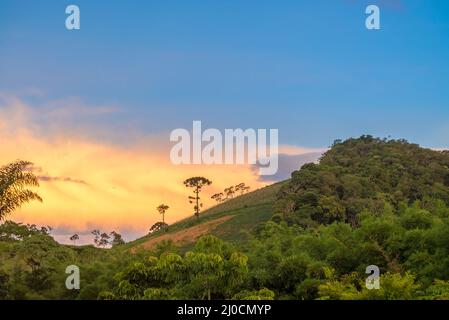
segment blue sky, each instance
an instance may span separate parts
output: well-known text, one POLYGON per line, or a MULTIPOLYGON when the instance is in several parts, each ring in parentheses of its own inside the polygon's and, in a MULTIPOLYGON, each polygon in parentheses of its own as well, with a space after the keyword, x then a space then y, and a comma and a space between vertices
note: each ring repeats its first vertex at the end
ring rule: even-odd
POLYGON ((146 133, 155 133, 181 127, 189 128, 193 120, 202 120, 205 127, 226 128, 279 128, 280 143, 311 147, 327 147, 334 139, 365 134, 403 138, 431 147, 449 147, 449 2, 445 0, 426 1, 410 0, 359 1, 355 0, 313 1, 216 0, 120 1, 89 0, 46 1, 0 0, 0 91, 24 96, 31 104, 76 97, 88 105, 111 105, 121 109, 118 113, 94 119, 106 127, 123 128, 131 126, 146 133), (376 3, 381 9, 381 31, 365 30, 365 6, 376 3), (70 4, 79 5, 81 12, 81 31, 65 30, 65 7, 70 4), (23 94, 32 90, 42 94, 35 96, 23 94))

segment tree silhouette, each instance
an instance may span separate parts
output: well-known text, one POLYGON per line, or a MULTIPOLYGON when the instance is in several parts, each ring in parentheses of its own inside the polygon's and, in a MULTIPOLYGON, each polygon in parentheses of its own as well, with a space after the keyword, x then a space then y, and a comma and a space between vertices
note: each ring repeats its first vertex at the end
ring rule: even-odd
POLYGON ((211 181, 204 177, 193 177, 184 181, 184 185, 189 188, 193 188, 194 197, 190 196, 189 197, 189 201, 190 203, 194 203, 194 213, 197 218, 199 218, 200 211, 200 207, 204 206, 203 205, 200 201, 200 197, 199 195, 203 187, 212 184, 212 181, 211 181))
POLYGON ((241 194, 239 195, 243 195, 245 192, 249 191, 250 187, 248 185, 247 187, 245 183, 240 183, 235 186, 235 192, 239 192, 241 194))
POLYGON ((38 227, 34 224, 27 224, 25 225, 21 223, 17 223, 12 221, 6 221, 0 225, 0 241, 21 241, 32 236, 39 235, 43 235, 47 237, 52 229, 50 226, 44 227, 38 227))
POLYGON ((157 222, 149 229, 150 233, 153 233, 159 231, 163 229, 167 229, 169 225, 164 222, 157 222))
POLYGON ((110 236, 106 233, 101 233, 100 230, 96 229, 92 231, 92 233, 94 236, 94 242, 97 247, 106 247, 109 243, 110 236))
POLYGON ((166 212, 169 208, 169 206, 164 204, 162 204, 160 205, 156 208, 160 215, 161 213, 162 217, 162 222, 166 223, 165 222, 165 214, 166 212))
POLYGON ((94 242, 96 246, 97 244, 97 247, 100 239, 100 230, 96 229, 91 232, 91 233, 94 237, 94 242))
POLYGON ((112 241, 109 243, 113 246, 111 247, 116 247, 114 246, 125 244, 125 242, 120 234, 114 231, 113 230, 110 234, 111 238, 112 236, 112 241))
POLYGON ((226 194, 226 199, 232 199, 234 195, 235 191, 234 186, 230 186, 232 187, 225 188, 224 190, 225 196, 226 194))
POLYGON ((76 245, 76 241, 79 240, 79 236, 78 234, 74 234, 74 235, 70 237, 70 240, 74 242, 74 245, 76 245))
POLYGON ((1 167, 0 168, 0 221, 4 219, 8 215, 25 203, 35 200, 42 202, 42 198, 37 193, 25 188, 28 186, 34 187, 39 186, 38 179, 31 171, 32 164, 31 162, 19 160, 1 167))
POLYGON ((106 233, 102 233, 100 236, 98 243, 99 248, 100 247, 104 247, 103 248, 110 244, 109 240, 110 238, 110 236, 106 233))
POLYGON ((222 202, 223 200, 223 193, 218 193, 216 194, 215 194, 210 198, 218 202, 222 202))

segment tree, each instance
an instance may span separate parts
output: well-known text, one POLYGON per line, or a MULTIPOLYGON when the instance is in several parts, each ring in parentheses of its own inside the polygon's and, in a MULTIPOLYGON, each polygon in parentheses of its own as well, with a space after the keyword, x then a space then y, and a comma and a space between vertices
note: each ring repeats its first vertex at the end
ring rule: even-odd
POLYGON ((410 204, 416 201, 423 201, 427 198, 437 198, 449 204, 449 175, 448 171, 449 157, 448 153, 422 148, 418 145, 409 143, 404 140, 391 140, 375 138, 366 134, 358 138, 351 138, 344 141, 337 141, 320 159, 319 163, 309 163, 302 166, 300 170, 293 172, 290 180, 281 188, 276 201, 276 209, 287 223, 304 226, 311 223, 324 224, 330 224, 338 221, 347 223, 354 227, 360 227, 360 215, 365 209, 378 215, 387 201, 396 211, 402 203, 410 204))
POLYGON ((247 187, 245 183, 240 183, 235 186, 235 192, 239 192, 241 196, 242 194, 243 196, 243 192, 244 194, 248 189, 249 191, 249 187, 247 187))
POLYGON ((34 235, 49 235, 49 231, 52 229, 50 226, 38 228, 35 224, 31 225, 30 224, 24 225, 21 223, 16 223, 12 221, 6 221, 0 225, 0 241, 5 241, 9 242, 14 241, 20 241, 25 239, 34 235))
POLYGON ((247 258, 244 254, 235 251, 227 244, 223 241, 211 235, 200 237, 192 251, 185 254, 185 264, 189 272, 187 288, 197 293, 198 298, 210 300, 216 298, 230 297, 236 288, 243 283, 248 273, 247 258))
POLYGON ((112 247, 116 247, 114 246, 125 244, 125 242, 120 234, 114 231, 113 230, 110 234, 110 235, 112 238, 112 239, 111 243, 112 247))
POLYGON ((150 229, 150 233, 152 233, 168 228, 168 224, 167 224, 164 222, 156 222, 150 229))
POLYGON ((109 243, 110 236, 106 233, 101 233, 100 230, 96 229, 92 231, 92 233, 94 236, 94 242, 96 246, 105 248, 109 243))
POLYGON ((68 264, 61 265, 61 261, 73 261, 75 256, 73 250, 66 246, 63 246, 57 243, 51 236, 40 234, 25 238, 25 239, 17 244, 16 251, 17 258, 21 259, 26 264, 27 268, 23 273, 23 284, 25 284, 29 291, 43 292, 52 288, 55 288, 55 282, 58 278, 54 276, 68 264))
POLYGON ((409 273, 401 274, 388 272, 380 277, 381 285, 379 290, 370 290, 366 288, 364 280, 359 280, 356 274, 350 274, 342 277, 342 280, 331 280, 319 286, 319 293, 322 300, 399 300, 412 300, 416 298, 419 293, 420 287, 415 281, 415 277, 409 273))
POLYGON ((194 197, 190 196, 189 197, 189 201, 190 203, 194 203, 194 213, 197 218, 199 218, 200 211, 200 207, 204 206, 203 205, 200 201, 200 197, 199 195, 203 187, 212 184, 212 181, 208 180, 207 178, 201 177, 193 177, 184 181, 184 185, 188 188, 193 188, 194 197))
POLYGON ((91 232, 91 233, 94 237, 94 243, 97 247, 99 244, 100 238, 101 232, 100 234, 100 230, 96 229, 91 232))
POLYGON ((223 200, 223 193, 217 193, 215 194, 210 198, 218 202, 222 202, 223 200))
POLYGON ((232 199, 235 193, 235 191, 234 186, 230 186, 232 187, 225 188, 224 190, 225 196, 226 194, 226 199, 232 199))
POLYGON ((164 204, 159 205, 157 208, 156 208, 160 215, 161 213, 162 217, 162 222, 165 223, 165 214, 166 212, 169 208, 169 206, 164 204))
POLYGON ((74 235, 70 237, 70 240, 74 242, 74 245, 76 245, 76 241, 79 240, 79 236, 78 234, 74 234, 74 235))
MULTIPOLYGON (((146 257, 144 261, 133 263, 116 275, 117 284, 112 292, 105 292, 100 295, 104 299, 223 299, 233 297, 244 282, 248 273, 247 257, 216 237, 206 236, 199 239, 193 250, 182 255, 172 252, 173 247, 157 256, 146 257)), ((263 296, 269 299, 269 293, 263 296)))
POLYGON ((0 167, 0 221, 4 219, 6 215, 11 213, 22 205, 31 201, 36 200, 42 202, 42 198, 37 193, 25 188, 29 186, 34 187, 39 186, 38 179, 31 171, 32 162, 18 160, 18 161, 0 167))
POLYGON ((109 240, 110 238, 110 236, 106 233, 102 233, 100 236, 100 238, 98 244, 99 247, 103 247, 103 248, 110 244, 109 240))

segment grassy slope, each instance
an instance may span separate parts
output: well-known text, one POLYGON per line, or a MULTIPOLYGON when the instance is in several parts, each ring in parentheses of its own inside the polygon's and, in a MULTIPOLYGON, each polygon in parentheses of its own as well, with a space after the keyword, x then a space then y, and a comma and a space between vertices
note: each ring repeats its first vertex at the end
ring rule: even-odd
MULTIPOLYGON (((246 233, 259 223, 269 220, 273 213, 272 205, 279 190, 287 181, 283 181, 251 192, 227 201, 204 211, 199 220, 195 217, 191 217, 181 220, 170 226, 168 234, 174 234, 182 230, 221 218, 225 216, 233 216, 232 218, 222 223, 208 233, 218 236, 222 239, 233 242, 245 241, 246 237, 246 233)), ((139 239, 129 243, 125 246, 127 249, 136 247, 150 240, 168 233, 165 232, 157 232, 157 233, 145 236, 139 239)))

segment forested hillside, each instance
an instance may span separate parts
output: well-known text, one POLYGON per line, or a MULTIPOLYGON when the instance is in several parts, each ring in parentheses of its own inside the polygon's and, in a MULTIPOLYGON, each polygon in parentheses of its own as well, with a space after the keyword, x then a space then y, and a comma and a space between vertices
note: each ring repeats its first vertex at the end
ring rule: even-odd
POLYGON ((387 140, 363 136, 359 138, 335 142, 317 164, 307 164, 293 173, 290 180, 231 200, 210 210, 198 218, 181 221, 170 228, 132 243, 107 249, 58 245, 45 230, 6 223, 0 226, 0 298, 127 299, 449 299, 449 152, 425 149, 403 140, 387 140), (215 222, 223 223, 205 231, 199 240, 186 246, 165 235, 174 235, 215 222), (75 263, 82 269, 81 290, 69 291, 64 288, 64 267, 75 263), (380 288, 373 289, 366 286, 367 266, 380 268, 380 288))
POLYGON ((411 144, 404 140, 383 140, 374 138, 370 136, 363 136, 358 139, 349 139, 345 141, 335 141, 331 149, 322 156, 319 164, 310 163, 304 166, 300 170, 293 172, 291 182, 282 190, 278 204, 278 211, 284 220, 291 224, 309 225, 328 224, 335 221, 348 223, 354 226, 359 225, 358 215, 365 210, 369 211, 373 214, 380 214, 384 208, 385 204, 392 205, 396 210, 401 205, 410 205, 417 201, 423 201, 429 198, 442 200, 445 204, 449 203, 449 153, 424 149, 415 144, 411 144))
POLYGON ((422 148, 403 140, 381 140, 366 135, 356 139, 335 142, 318 164, 308 164, 292 174, 292 179, 283 185, 274 204, 275 212, 270 222, 261 223, 253 230, 251 239, 241 248, 248 260, 235 260, 236 251, 222 251, 225 244, 218 240, 208 239, 188 254, 164 253, 148 264, 144 263, 120 273, 118 286, 105 296, 112 298, 201 298, 209 295, 213 298, 288 299, 449 299, 449 196, 449 154, 422 148), (212 276, 210 286, 203 295, 187 289, 193 283, 197 283, 197 271, 206 274, 222 274, 223 278, 212 276), (379 289, 368 289, 365 283, 367 277, 366 270, 369 265, 379 267, 381 275, 379 289), (144 276, 146 286, 134 280, 137 273, 144 276), (232 283, 231 287, 222 285, 225 278, 232 283), (206 264, 210 259, 216 264, 206 264), (171 266, 170 272, 166 271, 167 265, 171 266), (227 267, 230 274, 225 276, 227 267))

